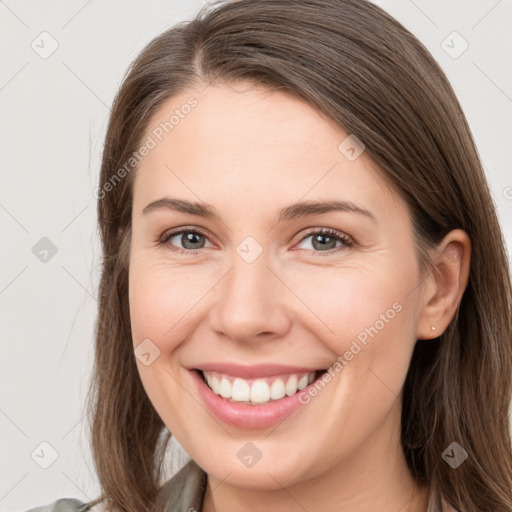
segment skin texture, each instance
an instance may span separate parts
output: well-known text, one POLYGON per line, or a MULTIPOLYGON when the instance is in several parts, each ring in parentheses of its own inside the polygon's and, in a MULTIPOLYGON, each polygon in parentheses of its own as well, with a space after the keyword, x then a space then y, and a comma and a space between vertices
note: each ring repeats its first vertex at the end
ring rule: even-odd
POLYGON ((354 512, 377 510, 384 512, 426 511, 426 489, 415 486, 400 447, 401 391, 416 340, 439 336, 453 317, 467 281, 470 253, 469 237, 458 229, 448 234, 438 248, 439 275, 421 280, 410 217, 405 202, 395 193, 365 151, 352 162, 337 147, 349 134, 309 105, 288 94, 241 84, 230 86, 218 84, 190 90, 168 100, 155 115, 146 135, 194 96, 199 104, 143 158, 134 180, 129 284, 131 320, 134 348, 148 338, 161 352, 150 366, 137 362, 144 388, 162 420, 191 457, 209 474, 204 511, 294 511, 313 510, 354 512), (210 361, 246 364, 275 363, 326 369, 350 348, 356 337, 397 303, 402 309, 380 329, 320 393, 273 428, 247 430, 222 423, 205 409, 187 369, 210 361), (349 200, 372 212, 377 221, 353 212, 329 212, 277 223, 278 210, 299 200, 333 200, 349 200), (223 221, 162 209, 141 214, 146 205, 165 196, 213 204, 223 221), (333 228, 354 241, 352 247, 338 241, 323 249, 307 229, 333 228), (264 252, 250 265, 235 250, 248 235, 255 239, 264 252), (181 234, 158 246, 159 237, 176 228, 196 228, 204 234, 187 247, 181 234), (247 468, 236 455, 249 440, 263 455, 254 466, 247 468), (195 255, 178 251, 199 246, 195 255))

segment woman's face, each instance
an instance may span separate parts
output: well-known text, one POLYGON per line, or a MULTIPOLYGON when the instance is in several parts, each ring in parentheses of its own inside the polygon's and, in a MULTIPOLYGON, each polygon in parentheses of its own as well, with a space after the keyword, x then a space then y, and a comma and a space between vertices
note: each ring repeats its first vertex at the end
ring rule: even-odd
POLYGON ((211 85, 201 92, 196 90, 173 97, 161 107, 143 139, 149 149, 138 167, 134 187, 129 283, 131 324, 138 368, 145 390, 161 418, 186 451, 209 474, 238 486, 273 490, 309 480, 332 471, 367 474, 396 457, 400 435, 401 392, 418 332, 421 304, 418 266, 410 216, 403 200, 390 189, 358 141, 307 104, 281 91, 211 85), (214 390, 203 381, 205 374, 214 390), (328 374, 311 373, 328 369, 328 374))

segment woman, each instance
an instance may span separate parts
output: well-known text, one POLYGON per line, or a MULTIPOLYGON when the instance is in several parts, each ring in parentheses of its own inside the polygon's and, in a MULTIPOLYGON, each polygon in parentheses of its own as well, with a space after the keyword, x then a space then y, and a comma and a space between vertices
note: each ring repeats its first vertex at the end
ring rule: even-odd
POLYGON ((48 510, 285 511, 512 511, 512 471, 508 412, 511 396, 511 286, 503 239, 479 158, 462 110, 443 72, 416 38, 378 7, 362 0, 239 1, 206 8, 194 21, 176 26, 155 39, 134 62, 115 100, 108 129, 97 196, 104 257, 100 288, 94 379, 90 395, 92 449, 103 494, 92 503, 58 499, 48 510), (162 487, 164 453, 171 432, 192 459, 162 487))

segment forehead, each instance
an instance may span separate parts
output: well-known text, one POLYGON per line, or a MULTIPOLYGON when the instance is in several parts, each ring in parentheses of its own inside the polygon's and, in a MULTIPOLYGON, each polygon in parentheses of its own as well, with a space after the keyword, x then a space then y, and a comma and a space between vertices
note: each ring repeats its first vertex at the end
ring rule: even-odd
POLYGON ((145 135, 153 140, 154 146, 140 163, 135 176, 134 200, 154 200, 168 192, 175 196, 180 194, 194 200, 208 196, 218 198, 227 197, 231 206, 239 200, 241 206, 249 204, 263 206, 306 199, 332 199, 344 196, 387 208, 386 201, 396 203, 397 197, 373 162, 364 151, 355 161, 344 152, 354 142, 349 133, 309 104, 285 92, 242 84, 237 86, 211 85, 202 91, 192 89, 168 99, 152 118, 145 135))
MULTIPOLYGON (((150 124, 150 130, 164 129, 163 140, 167 150, 178 149, 185 144, 190 149, 194 149, 193 153, 187 155, 188 161, 193 161, 195 157, 203 157, 208 154, 209 158, 236 159, 242 160, 268 157, 271 151, 272 160, 281 156, 310 153, 312 158, 316 157, 314 148, 326 149, 330 145, 330 151, 336 152, 338 143, 346 136, 345 131, 305 102, 285 92, 246 85, 218 86, 211 85, 201 92, 186 92, 171 98, 162 105, 150 124), (194 98, 196 105, 191 108, 187 108, 190 98, 194 98)), ((162 152, 152 152, 160 157, 162 152)))

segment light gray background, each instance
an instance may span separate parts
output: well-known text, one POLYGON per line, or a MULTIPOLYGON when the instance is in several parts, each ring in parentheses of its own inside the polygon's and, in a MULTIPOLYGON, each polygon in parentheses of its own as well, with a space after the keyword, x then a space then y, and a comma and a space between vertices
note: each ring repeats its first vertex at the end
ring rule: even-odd
MULTIPOLYGON (((100 254, 93 193, 97 183, 102 146, 110 103, 130 62, 153 37, 177 22, 192 17, 205 0, 130 1, 96 0, 50 1, 0 0, 1 63, 0 68, 0 232, 1 236, 0 301, 2 356, 0 362, 0 511, 17 512, 64 497, 75 497, 83 501, 97 496, 99 489, 94 473, 82 413, 91 366, 100 254), (44 263, 31 250, 45 236, 58 248, 44 263), (50 50, 53 38, 59 46, 54 53, 45 59, 39 55, 50 50), (51 36, 39 35, 46 30, 51 36)), ((510 252, 512 245, 512 176, 509 157, 512 129, 512 0, 375 0, 414 33, 427 46, 449 77, 464 109, 486 169, 510 252), (469 48, 459 56, 466 40, 469 48)), ((169 472, 170 476, 186 459, 184 452, 169 472)))

